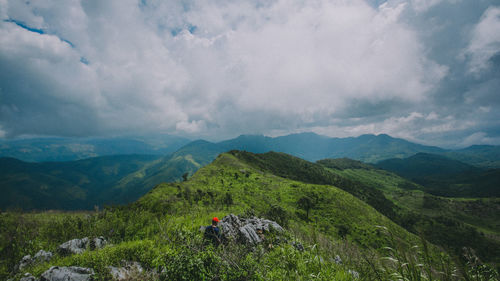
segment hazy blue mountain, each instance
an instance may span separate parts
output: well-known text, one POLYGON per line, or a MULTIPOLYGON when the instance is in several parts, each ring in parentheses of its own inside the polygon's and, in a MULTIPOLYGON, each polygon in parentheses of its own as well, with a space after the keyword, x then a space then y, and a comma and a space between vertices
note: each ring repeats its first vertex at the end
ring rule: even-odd
POLYGON ((340 138, 331 138, 311 133, 299 133, 274 138, 257 135, 245 135, 229 140, 217 143, 225 151, 233 149, 249 151, 255 153, 260 153, 269 151, 282 152, 290 154, 304 159, 310 161, 316 161, 321 159, 347 157, 365 162, 374 163, 384 159, 397 157, 402 158, 410 156, 419 152, 440 153, 446 150, 436 147, 428 146, 412 143, 402 139, 394 138, 384 134, 378 135, 363 135, 358 137, 340 138))
MULTIPOLYGON (((173 138, 169 144, 162 138, 147 138, 148 143, 144 140, 118 139, 109 140, 105 139, 89 140, 85 145, 72 143, 67 139, 47 139, 20 141, 16 147, 40 148, 39 152, 33 153, 25 152, 33 158, 50 155, 60 161, 66 157, 86 157, 102 153, 145 151, 150 152, 150 156, 130 155, 91 158, 77 161, 33 163, 28 163, 13 159, 2 159, 0 175, 1 192, 6 195, 0 203, 0 208, 15 207, 30 209, 62 208, 67 209, 91 208, 95 205, 110 204, 121 204, 135 200, 157 185, 164 182, 181 181, 184 174, 191 175, 200 168, 210 163, 221 153, 233 150, 240 150, 255 153, 260 153, 272 151, 286 153, 310 161, 321 159, 347 157, 365 162, 395 158, 410 157, 404 160, 396 159, 380 163, 387 169, 392 170, 423 185, 432 194, 451 196, 496 196, 499 170, 486 172, 470 165, 433 154, 414 154, 420 151, 430 151, 443 154, 451 152, 435 147, 425 146, 384 135, 365 135, 355 138, 331 138, 310 133, 303 133, 273 138, 259 135, 243 135, 233 139, 215 143, 202 140, 193 141, 183 146, 173 153, 153 156, 153 153, 167 152, 169 148, 177 146, 186 140, 173 138), (448 178, 451 174, 456 181, 451 182, 448 178), (62 197, 70 199, 60 203, 62 197)), ((468 153, 478 147, 462 150, 468 153)), ((463 155, 461 151, 455 151, 456 155, 463 155)), ((344 161, 343 165, 353 165, 344 161)))
POLYGON ((97 205, 116 201, 116 196, 121 194, 120 190, 113 191, 113 188, 120 179, 158 158, 158 156, 150 155, 125 155, 123 156, 106 156, 68 162, 53 162, 31 163, 11 158, 0 158, 0 209, 22 209, 26 210, 35 209, 64 209, 68 210, 83 209, 90 209, 97 205))
POLYGON ((146 154, 165 155, 174 152, 181 147, 190 141, 184 138, 167 135, 156 135, 154 136, 132 137, 108 138, 38 138, 30 139, 0 140, 0 157, 11 157, 30 162, 57 161, 68 161, 108 155, 141 154, 146 154))
POLYGON ((418 178, 424 176, 437 176, 450 177, 448 176, 464 173, 475 173, 483 170, 471 165, 439 155, 424 153, 419 153, 415 155, 404 159, 390 159, 384 160, 376 164, 377 167, 395 172, 398 174, 407 178, 418 178))
POLYGON ((463 149, 445 152, 443 155, 460 161, 480 167, 489 168, 500 168, 500 146, 484 145, 474 145, 463 149))
POLYGON ((419 153, 411 157, 403 159, 390 159, 382 161, 376 164, 377 167, 383 169, 393 172, 399 175, 424 186, 426 191, 432 194, 437 195, 455 197, 500 197, 500 169, 492 169, 488 170, 480 168, 443 156, 423 153, 419 153))

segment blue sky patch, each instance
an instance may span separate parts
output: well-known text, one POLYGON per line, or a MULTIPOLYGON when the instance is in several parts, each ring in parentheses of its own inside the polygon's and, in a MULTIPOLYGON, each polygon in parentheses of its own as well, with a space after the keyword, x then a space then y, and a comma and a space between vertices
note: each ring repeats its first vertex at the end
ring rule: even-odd
POLYGON ((81 57, 80 60, 80 62, 86 65, 90 64, 89 63, 89 62, 85 57, 81 57))
POLYGON ((24 23, 23 22, 11 19, 6 19, 8 20, 4 20, 4 22, 9 22, 14 23, 20 27, 29 31, 34 32, 40 34, 47 34, 41 29, 39 29, 30 27, 24 23))
MULTIPOLYGON (((4 20, 4 22, 8 22, 13 23, 22 28, 31 32, 32 32, 43 35, 44 34, 49 34, 42 29, 40 29, 31 27, 20 21, 12 19, 6 19, 8 20, 4 20)), ((62 38, 58 36, 59 39, 64 42, 68 44, 73 48, 75 48, 75 45, 70 41, 62 38)))

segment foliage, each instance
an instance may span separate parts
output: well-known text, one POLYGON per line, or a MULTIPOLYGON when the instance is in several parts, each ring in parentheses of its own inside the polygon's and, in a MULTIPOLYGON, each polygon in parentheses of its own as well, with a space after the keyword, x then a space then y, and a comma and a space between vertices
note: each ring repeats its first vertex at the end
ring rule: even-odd
MULTIPOLYGON (((433 245, 422 242, 420 238, 406 231, 370 206, 344 190, 331 185, 321 185, 298 181, 278 176, 260 168, 268 165, 244 161, 234 153, 220 155, 213 163, 201 169, 186 181, 159 185, 135 202, 126 206, 111 206, 99 211, 74 213, 47 212, 37 213, 2 213, 0 217, 0 279, 19 278, 26 270, 38 276, 52 265, 66 266, 75 265, 95 268, 97 280, 109 280, 108 265, 121 266, 124 261, 138 261, 148 271, 137 279, 160 280, 354 280, 358 272, 360 280, 395 280, 401 277, 411 280, 423 280, 417 276, 431 276, 445 280, 457 280, 474 271, 483 277, 490 269, 487 265, 476 271, 473 264, 464 264, 463 270, 456 271, 456 263, 446 254, 433 245), (229 242, 218 247, 205 243, 199 227, 208 224, 213 216, 223 217, 229 213, 255 215, 275 219, 288 227, 285 233, 266 234, 264 243, 255 247, 229 242), (24 255, 33 254, 42 249, 55 252, 58 245, 70 239, 103 236, 109 239, 111 244, 102 249, 65 257, 57 255, 51 262, 31 266, 21 272, 15 271, 15 266, 24 255), (311 201, 308 218, 301 217, 298 203, 302 197, 311 201), (386 262, 385 257, 397 259, 398 263, 386 262), (292 242, 301 243, 304 250, 294 246, 292 242), (391 254, 384 247, 395 249, 391 254), (342 263, 338 262, 337 255, 342 257, 342 263), (406 270, 405 262, 412 266, 406 270)), ((325 178, 334 176, 324 168, 325 178)), ((318 166, 306 166, 319 170, 318 166)), ((309 173, 303 172, 306 179, 309 173)))
MULTIPOLYGON (((421 235, 430 242, 444 247, 456 255, 461 255, 463 246, 474 248, 479 256, 488 262, 499 263, 500 251, 500 245, 498 238, 500 234, 500 229, 497 223, 500 219, 500 199, 496 198, 467 199, 455 198, 445 198, 421 192, 426 189, 392 173, 374 168, 369 169, 352 166, 351 168, 339 169, 330 169, 331 172, 362 183, 372 188, 382 191, 387 199, 391 200, 397 207, 396 214, 392 219, 400 225, 412 232, 421 235)), ((330 161, 320 161, 325 164, 330 161)))
POLYGON ((376 166, 383 169, 393 172, 405 178, 415 182, 423 186, 423 190, 434 195, 450 197, 500 197, 500 189, 497 188, 500 181, 500 169, 485 170, 468 164, 439 155, 420 153, 408 158, 402 159, 390 159, 379 162, 376 166))

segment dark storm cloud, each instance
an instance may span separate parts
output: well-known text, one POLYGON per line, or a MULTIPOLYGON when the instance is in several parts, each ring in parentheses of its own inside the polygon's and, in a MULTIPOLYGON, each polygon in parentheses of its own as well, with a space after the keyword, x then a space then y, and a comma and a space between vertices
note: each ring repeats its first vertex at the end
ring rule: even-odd
POLYGON ((499 91, 500 10, 492 0, 467 1, 463 0, 315 1, 284 0, 254 1, 67 1, 63 3, 48 0, 34 2, 0 1, 0 136, 37 135, 93 135, 162 132, 218 139, 245 133, 261 133, 273 135, 312 130, 329 136, 348 136, 369 133, 385 133, 425 143, 450 146, 467 144, 473 141, 480 143, 499 143, 499 91))

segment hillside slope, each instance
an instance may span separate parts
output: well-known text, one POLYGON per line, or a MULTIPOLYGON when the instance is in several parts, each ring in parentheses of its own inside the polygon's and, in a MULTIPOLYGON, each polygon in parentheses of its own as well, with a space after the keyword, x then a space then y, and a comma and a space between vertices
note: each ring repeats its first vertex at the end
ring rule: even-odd
POLYGON ((106 156, 68 162, 56 162, 30 163, 11 158, 0 158, 0 191, 2 195, 0 199, 0 209, 21 209, 25 210, 38 209, 64 209, 68 210, 93 209, 95 205, 101 205, 105 202, 113 201, 118 193, 110 191, 110 187, 122 178, 158 158, 157 156, 147 155, 127 155, 123 156, 106 156))
POLYGON ((72 161, 94 157, 115 155, 138 154, 143 154, 164 155, 174 152, 191 141, 185 138, 169 135, 153 135, 149 136, 136 137, 82 138, 67 138, 63 137, 15 139, 11 140, 0 139, 0 157, 9 157, 28 162, 67 161, 72 161))
POLYGON ((420 153, 404 159, 390 159, 382 161, 376 164, 377 167, 393 172, 399 175, 422 185, 427 192, 436 195, 452 197, 500 197, 500 169, 493 169, 489 170, 481 169, 471 165, 439 155, 420 153))
MULTIPOLYGON (((315 184, 289 179, 273 173, 256 165, 248 156, 263 156, 239 151, 233 151, 219 155, 211 164, 200 169, 186 182, 163 184, 156 187, 136 202, 132 204, 133 208, 148 209, 154 212, 164 211, 169 212, 177 212, 181 210, 188 212, 198 208, 211 208, 215 210, 223 210, 227 209, 233 212, 240 213, 251 210, 254 214, 270 214, 272 219, 277 219, 287 226, 289 220, 313 223, 324 233, 330 236, 339 238, 343 236, 354 240, 358 243, 367 247, 377 248, 388 238, 378 234, 376 226, 383 225, 399 237, 404 237, 404 241, 412 241, 416 243, 419 239, 399 226, 367 204, 345 191, 332 185, 315 184), (272 214, 275 208, 282 210, 281 214, 272 214), (308 204, 300 203, 307 200, 308 204)), ((267 155, 276 156, 275 153, 262 154, 267 155)), ((271 167, 275 163, 267 162, 271 167)))
POLYGON ((74 265, 94 268, 100 279, 109 280, 107 265, 119 266, 122 260, 139 261, 152 275, 142 275, 141 279, 156 280, 308 280, 313 277, 318 280, 355 280, 353 269, 365 280, 386 279, 390 276, 405 276, 412 273, 405 269, 400 272, 398 265, 380 258, 384 255, 427 265, 422 267, 412 266, 419 274, 433 274, 431 269, 434 257, 445 258, 434 246, 427 245, 427 255, 412 251, 414 245, 420 244, 420 239, 402 228, 367 204, 335 186, 306 183, 277 176, 257 167, 246 152, 233 151, 219 156, 210 164, 202 168, 188 180, 183 182, 160 184, 134 203, 124 207, 115 207, 93 214, 62 214, 56 213, 26 214, 4 213, 0 216, 1 230, 0 253, 2 257, 0 276, 19 276, 28 271, 38 276, 53 265, 60 266, 74 265), (222 217, 229 213, 255 215, 277 221, 288 230, 277 237, 266 233, 266 244, 253 250, 247 245, 229 244, 216 248, 204 244, 198 229, 214 216, 222 217), (103 235, 113 243, 101 250, 87 251, 80 255, 65 256, 57 255, 49 262, 27 267, 20 272, 8 273, 23 255, 34 253, 41 249, 54 251, 60 243, 73 238, 88 236, 94 237, 103 235), (342 257, 343 263, 339 264, 337 254, 342 257), (390 246, 393 251, 389 253, 384 246, 390 246))
POLYGON ((383 192, 384 196, 396 206, 396 214, 394 218, 396 222, 412 232, 421 234, 430 241, 461 254, 463 245, 476 249, 478 254, 485 260, 499 263, 500 249, 500 198, 472 198, 468 199, 456 198, 445 198, 425 193, 426 188, 390 172, 357 161, 346 159, 326 159, 317 162, 328 168, 330 172, 360 182, 369 187, 383 192))

